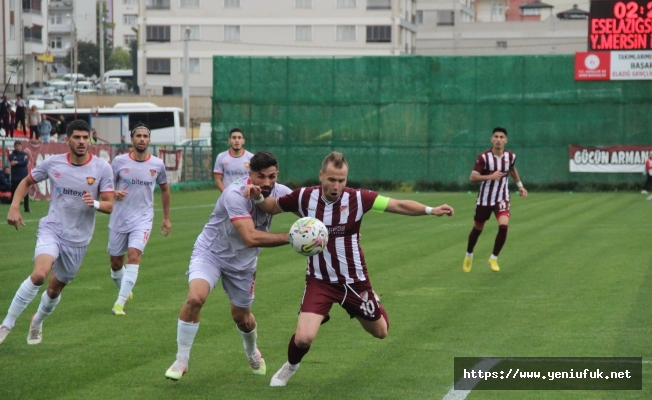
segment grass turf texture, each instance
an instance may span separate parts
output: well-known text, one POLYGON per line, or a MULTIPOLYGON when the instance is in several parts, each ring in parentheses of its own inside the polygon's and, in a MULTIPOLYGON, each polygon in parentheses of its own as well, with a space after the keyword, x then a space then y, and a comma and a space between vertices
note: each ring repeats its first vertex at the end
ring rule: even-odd
MULTIPOLYGON (((164 373, 176 356, 176 320, 187 293, 186 271, 192 247, 215 203, 217 191, 175 192, 172 199, 172 232, 167 239, 160 234, 161 214, 158 195, 156 217, 132 301, 126 304, 126 317, 115 317, 110 310, 118 294, 109 274, 107 215, 98 214, 95 234, 77 279, 63 291, 61 303, 44 324, 43 343, 29 347, 25 341, 31 314, 35 313, 43 288, 21 316, 0 350, 0 399, 109 399, 228 398, 303 399, 307 398, 442 399, 453 385, 453 358, 490 356, 531 357, 643 357, 644 361, 652 359, 650 305, 652 301, 648 219, 652 203, 639 194, 602 193, 574 194, 532 193, 526 200, 514 195, 508 239, 500 258, 501 273, 493 273, 487 264, 497 229, 495 219, 489 221, 476 247, 473 271, 465 275, 461 268, 473 214, 475 195, 452 193, 382 193, 397 198, 410 198, 432 206, 447 203, 456 208, 455 217, 414 217, 369 213, 364 218, 361 240, 373 284, 390 315, 391 328, 385 341, 372 338, 336 304, 330 322, 324 325, 296 375, 285 388, 269 388, 269 379, 286 360, 288 340, 294 331, 304 284, 305 260, 288 246, 263 250, 260 257, 253 311, 258 321, 259 345, 268 367, 265 378, 251 374, 221 286, 212 293, 202 311, 202 322, 192 350, 188 373, 178 383, 164 379, 164 373)), ((33 213, 23 215, 28 224, 17 232, 7 225, 1 228, 0 319, 4 315, 20 283, 30 274, 38 220, 47 213, 48 202, 32 202, 33 213)), ((472 391, 467 398, 514 399, 577 399, 652 398, 652 389, 648 384, 652 368, 643 364, 643 391, 472 391)), ((287 231, 295 215, 275 216, 273 231, 287 231)), ((0 206, 5 216, 9 206, 0 206)))

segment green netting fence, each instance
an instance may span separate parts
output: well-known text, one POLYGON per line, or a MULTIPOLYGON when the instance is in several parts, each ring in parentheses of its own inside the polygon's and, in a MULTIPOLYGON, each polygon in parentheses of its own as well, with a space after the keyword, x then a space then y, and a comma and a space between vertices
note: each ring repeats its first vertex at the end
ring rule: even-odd
POLYGON ((601 146, 612 145, 646 145, 652 143, 652 81, 574 81, 574 55, 551 55, 546 56, 454 57, 436 57, 284 58, 214 57, 213 112, 213 158, 227 147, 228 131, 236 125, 244 130, 248 151, 268 150, 278 156, 283 181, 302 181, 316 178, 322 158, 332 150, 343 151, 350 164, 349 180, 386 180, 410 182, 420 181, 465 184, 478 154, 489 148, 492 127, 503 126, 510 132, 507 148, 518 154, 517 167, 525 182, 541 184, 572 182, 640 182, 643 178, 637 174, 569 173, 569 145, 601 146))

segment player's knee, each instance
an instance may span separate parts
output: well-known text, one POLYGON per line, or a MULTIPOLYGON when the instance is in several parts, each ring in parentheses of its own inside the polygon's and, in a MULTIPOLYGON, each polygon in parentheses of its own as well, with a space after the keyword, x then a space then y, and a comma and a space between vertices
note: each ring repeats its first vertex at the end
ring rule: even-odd
POLYGON ((47 274, 44 274, 40 271, 35 271, 30 275, 30 279, 33 285, 37 286, 41 286, 45 281, 47 274))
POLYGON ((186 300, 186 304, 192 309, 201 309, 201 308, 205 302, 205 299, 200 296, 190 294, 186 300))
POLYGON ((314 340, 316 336, 307 334, 300 332, 296 332, 295 334, 295 338, 294 340, 297 347, 301 348, 305 348, 310 346, 314 340))

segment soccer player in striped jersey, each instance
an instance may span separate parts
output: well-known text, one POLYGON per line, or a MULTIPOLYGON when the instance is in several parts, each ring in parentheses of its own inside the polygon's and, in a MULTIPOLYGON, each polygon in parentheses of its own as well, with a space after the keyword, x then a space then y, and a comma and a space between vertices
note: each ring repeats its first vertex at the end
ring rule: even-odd
POLYGON ((161 202, 163 213, 161 232, 166 238, 171 231, 171 223, 169 218, 170 194, 164 162, 147 151, 152 136, 148 127, 141 125, 135 127, 130 134, 134 150, 128 153, 115 157, 111 163, 116 187, 114 209, 109 222, 109 240, 107 250, 110 256, 111 277, 118 288, 118 297, 112 309, 112 313, 119 316, 125 315, 124 307, 127 300, 133 297, 132 290, 137 280, 141 258, 150 235, 154 215, 153 204, 155 185, 159 185, 161 193, 161 202), (124 264, 126 253, 127 257, 127 264, 124 264))
POLYGON ((65 286, 71 283, 79 270, 94 231, 96 210, 108 214, 112 213, 114 193, 113 179, 110 165, 105 161, 88 153, 90 142, 90 127, 84 120, 76 120, 68 124, 66 130, 66 141, 69 146, 69 153, 54 155, 44 160, 32 170, 28 176, 22 180, 18 187, 7 217, 8 223, 18 229, 19 225, 25 225, 19 210, 20 201, 28 192, 29 186, 48 179, 51 197, 48 214, 40 220, 34 257, 34 266, 32 274, 21 284, 10 306, 6 317, 0 326, 0 344, 4 341, 18 317, 36 296, 51 269, 52 270, 47 287, 43 294, 36 314, 32 316, 27 341, 31 346, 42 341, 42 324, 44 319, 51 314, 61 298, 61 293, 65 286))
POLYGON ((305 290, 301 305, 296 332, 289 341, 288 360, 271 379, 270 386, 285 386, 314 341, 321 325, 330 319, 329 312, 333 304, 339 303, 352 318, 356 318, 364 330, 380 340, 387 336, 389 325, 387 314, 376 295, 369 280, 364 255, 360 245, 360 228, 363 215, 369 211, 386 212, 411 216, 436 215, 453 215, 454 209, 446 204, 432 208, 411 200, 397 200, 382 196, 373 191, 347 188, 348 164, 342 153, 332 152, 323 161, 319 175, 321 186, 302 188, 280 198, 268 197, 264 199, 258 187, 249 186, 249 195, 266 213, 274 215, 283 212, 297 212, 303 217, 311 216, 318 219, 324 223, 329 232, 328 244, 322 253, 309 257, 305 290))
POLYGON ((229 150, 219 153, 216 159, 213 172, 215 185, 222 193, 228 185, 241 178, 245 178, 248 176, 250 160, 254 155, 244 149, 245 139, 242 131, 237 127, 230 130, 228 142, 230 146, 229 150))
POLYGON ((494 244, 493 252, 488 261, 493 272, 500 272, 497 258, 506 241, 510 214, 510 195, 508 187, 508 176, 512 177, 518 188, 520 196, 526 197, 528 193, 523 184, 515 167, 515 154, 504 149, 507 142, 507 132, 505 128, 495 127, 491 138, 492 148, 480 154, 476 161, 470 177, 471 182, 481 182, 476 204, 474 219, 474 225, 469 236, 466 255, 463 264, 463 272, 470 272, 472 268, 473 251, 479 237, 482 232, 485 222, 490 218, 492 213, 496 216, 499 225, 497 235, 494 244))

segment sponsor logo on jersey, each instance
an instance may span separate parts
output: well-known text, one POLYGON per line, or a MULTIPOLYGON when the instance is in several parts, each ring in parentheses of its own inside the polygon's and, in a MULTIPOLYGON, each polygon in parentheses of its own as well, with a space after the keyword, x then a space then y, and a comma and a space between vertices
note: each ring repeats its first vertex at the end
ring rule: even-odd
POLYGON ((96 179, 95 177, 86 177, 86 181, 89 186, 92 186, 96 179))
POLYGON ((345 229, 346 229, 345 225, 337 225, 335 226, 330 226, 328 227, 329 235, 342 235, 345 233, 345 229))
POLYGON ((72 196, 81 197, 83 196, 83 191, 79 191, 72 189, 57 187, 56 189, 57 193, 61 194, 62 195, 68 195, 72 196))
POLYGON ((147 186, 151 186, 154 184, 153 182, 143 181, 139 179, 123 179, 123 183, 129 185, 136 185, 147 186))

